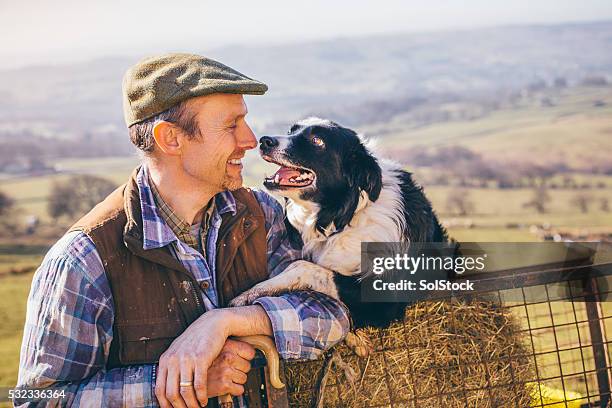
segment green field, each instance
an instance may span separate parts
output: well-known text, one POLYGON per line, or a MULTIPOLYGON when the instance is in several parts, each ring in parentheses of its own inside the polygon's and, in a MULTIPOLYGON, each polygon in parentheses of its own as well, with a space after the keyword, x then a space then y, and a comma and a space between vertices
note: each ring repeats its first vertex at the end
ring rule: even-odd
POLYGON ((42 260, 42 256, 49 246, 45 245, 22 245, 0 244, 0 277, 13 274, 13 275, 31 272, 42 260))
POLYGON ((16 382, 19 360, 19 352, 20 348, 24 322, 27 298, 32 277, 32 273, 18 275, 0 276, 0 318, 2 322, 0 326, 0 387, 7 387, 14 386, 16 382))
MULTIPOLYGON (((473 205, 473 212, 466 216, 456 216, 449 212, 447 201, 449 194, 457 194, 457 188, 445 186, 425 186, 425 192, 442 220, 449 224, 451 230, 457 230, 457 238, 484 241, 496 240, 505 241, 530 241, 534 239, 527 229, 533 224, 550 224, 555 227, 594 230, 592 231, 606 230, 612 227, 612 212, 600 211, 599 200, 605 198, 612 202, 612 176, 599 176, 593 177, 607 187, 576 190, 564 189, 548 190, 551 200, 547 205, 547 212, 541 215, 522 205, 531 198, 533 191, 527 188, 502 190, 495 188, 467 188, 459 190, 473 205), (572 205, 571 201, 578 193, 590 195, 593 199, 588 212, 583 214, 572 205), (465 231, 461 224, 470 224, 470 232, 465 231), (516 224, 513 229, 508 229, 509 224, 516 224)), ((69 177, 66 173, 41 177, 25 177, 0 183, 0 189, 10 194, 16 201, 21 210, 21 214, 35 214, 45 221, 50 221, 46 209, 47 196, 53 182, 65 179, 69 177)), ((108 178, 118 184, 127 179, 137 161, 132 158, 117 158, 82 161, 66 160, 58 162, 76 172, 89 164, 88 173, 108 178)), ((245 184, 256 187, 261 187, 260 181, 265 173, 271 174, 273 167, 250 153, 245 166, 245 184)), ((587 176, 582 174, 576 180, 587 176)))
POLYGON ((61 173, 35 177, 23 177, 5 180, 0 180, 0 189, 12 197, 24 214, 31 214, 39 216, 44 220, 48 220, 46 207, 48 194, 54 182, 60 182, 67 179, 74 174, 90 174, 106 178, 114 182, 118 185, 125 181, 139 161, 136 157, 122 157, 117 158, 75 159, 57 160, 52 163, 61 173))

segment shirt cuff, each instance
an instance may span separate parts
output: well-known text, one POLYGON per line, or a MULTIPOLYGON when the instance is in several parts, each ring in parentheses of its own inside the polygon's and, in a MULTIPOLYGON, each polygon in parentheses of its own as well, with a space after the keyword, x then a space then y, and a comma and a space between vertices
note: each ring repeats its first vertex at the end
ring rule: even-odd
POLYGON ((297 359, 302 358, 301 347, 301 342, 300 340, 302 331, 301 322, 298 313, 292 304, 282 297, 263 297, 256 300, 253 304, 258 304, 263 307, 268 316, 272 326, 275 344, 278 352, 282 359, 297 359))
POLYGON ((125 367, 124 373, 123 390, 123 401, 128 402, 136 402, 144 407, 154 407, 158 406, 157 400, 154 391, 155 387, 156 373, 157 365, 149 364, 125 367))
POLYGON ((157 403, 158 402, 156 398, 155 392, 156 384, 157 372, 158 368, 158 364, 154 364, 152 365, 151 366, 151 393, 152 401, 156 402, 157 403))

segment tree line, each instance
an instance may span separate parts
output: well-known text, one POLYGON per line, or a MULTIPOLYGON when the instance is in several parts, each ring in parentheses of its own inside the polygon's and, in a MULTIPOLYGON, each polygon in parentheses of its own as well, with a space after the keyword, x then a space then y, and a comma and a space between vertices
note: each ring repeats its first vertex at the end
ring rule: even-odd
MULTIPOLYGON (((543 185, 551 189, 577 189, 608 188, 605 182, 578 181, 569 173, 573 170, 563 162, 541 163, 536 163, 528 161, 512 162, 501 162, 488 159, 466 147, 459 145, 453 145, 434 148, 422 146, 415 146, 407 148, 388 148, 384 150, 384 155, 392 158, 412 168, 429 168, 433 170, 432 175, 427 176, 426 183, 430 185, 457 185, 461 187, 493 187, 501 189, 524 188, 535 188, 543 185), (552 179, 559 174, 560 179, 552 179)), ((584 173, 593 174, 612 175, 612 164, 606 165, 602 163, 592 162, 592 168, 584 173)))
MULTIPOLYGON (((61 232, 64 227, 71 224, 94 207, 113 191, 117 186, 114 182, 97 176, 87 175, 75 175, 65 180, 53 182, 47 200, 46 211, 51 219, 51 224, 57 226, 56 230, 61 232)), ((39 217, 31 214, 24 217, 23 210, 17 206, 17 201, 5 192, 0 190, 0 237, 24 235, 33 235, 41 225, 39 217)))

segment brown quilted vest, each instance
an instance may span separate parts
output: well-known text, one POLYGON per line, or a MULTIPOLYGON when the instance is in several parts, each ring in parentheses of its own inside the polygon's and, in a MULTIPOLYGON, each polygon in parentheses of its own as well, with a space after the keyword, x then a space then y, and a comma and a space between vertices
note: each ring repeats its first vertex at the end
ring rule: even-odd
MULTIPOLYGON (((73 226, 70 231, 81 231, 88 235, 95 245, 104 266, 113 297, 115 311, 113 333, 107 368, 139 364, 156 363, 161 355, 178 336, 205 311, 198 283, 191 274, 173 255, 168 247, 143 251, 143 231, 139 192, 136 182, 137 168, 127 183, 119 187, 73 226)), ((236 202, 237 212, 235 216, 230 213, 223 214, 217 242, 216 269, 218 296, 220 307, 226 306, 231 299, 245 290, 268 278, 267 266, 265 221, 263 211, 253 193, 243 188, 232 192, 236 202)), ((260 371, 250 370, 247 391, 251 406, 258 406, 255 396, 250 394, 257 393, 260 371)))

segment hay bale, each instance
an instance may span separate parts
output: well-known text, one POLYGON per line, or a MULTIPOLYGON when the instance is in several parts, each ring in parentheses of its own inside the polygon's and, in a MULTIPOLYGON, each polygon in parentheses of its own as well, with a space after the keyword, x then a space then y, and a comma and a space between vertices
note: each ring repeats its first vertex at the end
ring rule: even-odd
POLYGON ((325 360, 285 364, 285 376, 291 407, 313 407, 322 376, 326 373, 322 407, 384 407, 392 405, 396 407, 528 407, 531 402, 529 381, 533 380, 532 360, 528 356, 528 348, 513 316, 504 308, 489 302, 479 301, 455 301, 419 302, 406 309, 404 322, 393 323, 388 329, 365 329, 373 344, 374 352, 366 359, 359 358, 343 344, 337 347, 332 362, 328 360, 329 370, 324 370, 325 360), (354 370, 355 381, 349 381, 345 372, 354 370))

